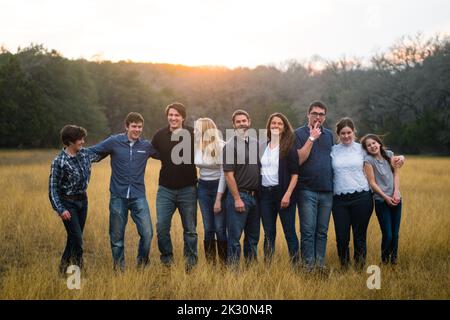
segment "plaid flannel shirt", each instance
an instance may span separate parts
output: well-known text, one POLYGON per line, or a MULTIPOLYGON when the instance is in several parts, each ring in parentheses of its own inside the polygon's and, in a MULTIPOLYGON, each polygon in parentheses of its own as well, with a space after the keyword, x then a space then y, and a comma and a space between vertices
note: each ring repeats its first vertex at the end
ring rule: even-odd
POLYGON ((60 215, 66 210, 61 200, 61 195, 75 195, 84 193, 87 189, 91 173, 91 163, 100 161, 103 157, 101 155, 83 147, 77 154, 76 156, 70 156, 63 149, 57 157, 53 161, 51 165, 51 170, 49 178, 49 199, 54 210, 60 215))

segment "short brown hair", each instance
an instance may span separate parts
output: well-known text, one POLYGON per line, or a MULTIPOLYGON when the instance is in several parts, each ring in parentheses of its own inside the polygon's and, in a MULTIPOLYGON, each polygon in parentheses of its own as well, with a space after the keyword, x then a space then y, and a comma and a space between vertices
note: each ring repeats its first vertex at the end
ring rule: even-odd
POLYGON ((319 100, 315 100, 311 102, 308 109, 308 115, 314 107, 317 107, 325 111, 325 115, 327 113, 327 109, 326 104, 319 100))
POLYGON ((74 125, 66 125, 60 130, 60 135, 62 143, 66 146, 70 146, 70 143, 75 143, 76 141, 81 139, 87 136, 87 130, 82 127, 74 125))
POLYGON ((125 119, 125 124, 128 129, 129 124, 134 122, 135 123, 140 123, 144 124, 144 120, 143 116, 139 113, 135 112, 132 112, 128 113, 125 119))
POLYGON ((336 125, 336 134, 339 135, 341 130, 346 127, 348 127, 353 130, 352 131, 356 133, 356 129, 354 123, 352 119, 348 117, 343 117, 345 118, 341 118, 336 125))
POLYGON ((239 110, 234 111, 232 115, 232 123, 234 124, 235 117, 239 115, 243 115, 246 116, 249 121, 250 119, 249 113, 242 109, 237 109, 239 110))
POLYGON ((177 102, 175 102, 168 105, 165 110, 166 115, 167 117, 170 109, 175 109, 181 115, 184 120, 186 119, 186 110, 185 106, 181 103, 177 102))

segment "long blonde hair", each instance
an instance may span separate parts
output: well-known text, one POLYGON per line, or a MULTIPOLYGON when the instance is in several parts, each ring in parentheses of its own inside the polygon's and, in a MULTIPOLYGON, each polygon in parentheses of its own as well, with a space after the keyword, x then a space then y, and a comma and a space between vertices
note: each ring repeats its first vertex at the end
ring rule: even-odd
POLYGON ((204 163, 213 164, 218 164, 222 163, 222 149, 225 143, 222 138, 222 134, 221 133, 212 119, 206 117, 204 118, 200 118, 196 120, 194 125, 195 133, 195 149, 200 150, 202 155, 202 159, 204 163))

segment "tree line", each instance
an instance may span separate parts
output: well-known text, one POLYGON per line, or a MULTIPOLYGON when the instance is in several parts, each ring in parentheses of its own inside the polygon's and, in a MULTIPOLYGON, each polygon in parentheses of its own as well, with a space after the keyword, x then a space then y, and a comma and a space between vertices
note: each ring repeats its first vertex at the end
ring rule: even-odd
POLYGON ((74 60, 67 59, 54 50, 50 50, 41 45, 30 45, 13 53, 1 47, 0 56, 0 148, 38 148, 59 147, 59 129, 69 123, 81 125, 89 131, 88 143, 92 144, 113 133, 123 131, 123 119, 129 111, 141 112, 145 118, 144 135, 150 138, 159 127, 166 125, 164 107, 172 101, 182 102, 188 109, 188 125, 199 117, 211 117, 223 129, 231 127, 231 112, 240 106, 250 112, 254 128, 264 128, 267 117, 276 110, 287 115, 295 128, 306 123, 306 110, 310 101, 320 99, 329 106, 327 124, 332 130, 339 117, 350 116, 356 121, 359 136, 369 132, 384 135, 386 143, 397 152, 416 154, 450 154, 450 38, 437 36, 427 38, 419 35, 399 38, 389 50, 375 54, 366 62, 361 59, 344 57, 336 61, 329 61, 316 57, 308 61, 288 61, 277 66, 273 65, 259 66, 255 68, 193 67, 178 65, 145 63, 74 60))

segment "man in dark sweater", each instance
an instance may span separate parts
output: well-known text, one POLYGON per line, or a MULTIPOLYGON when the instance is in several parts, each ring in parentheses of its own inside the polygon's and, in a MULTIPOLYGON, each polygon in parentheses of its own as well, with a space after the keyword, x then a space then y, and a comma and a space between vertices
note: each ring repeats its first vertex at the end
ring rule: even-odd
POLYGON ((170 232, 172 217, 176 209, 179 211, 183 227, 184 243, 184 254, 187 272, 191 270, 196 264, 198 259, 197 248, 197 234, 196 230, 197 220, 197 175, 194 160, 194 131, 192 127, 185 126, 186 112, 184 105, 180 103, 172 103, 166 107, 166 114, 168 121, 168 126, 158 130, 153 137, 152 144, 159 154, 161 162, 161 168, 159 178, 159 184, 156 201, 157 217, 157 236, 161 262, 168 267, 173 263, 173 249, 170 232))

